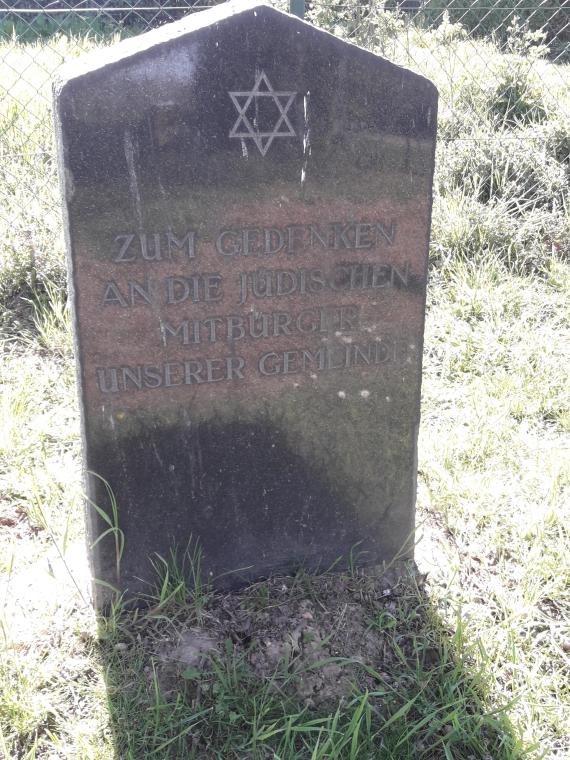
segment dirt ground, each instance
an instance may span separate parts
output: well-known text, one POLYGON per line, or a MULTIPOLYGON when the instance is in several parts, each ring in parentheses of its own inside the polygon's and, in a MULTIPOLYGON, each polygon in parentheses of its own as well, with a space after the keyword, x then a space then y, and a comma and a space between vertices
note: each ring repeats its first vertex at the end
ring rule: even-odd
MULTIPOLYGON (((411 608, 422 596, 423 577, 408 567, 399 572, 378 573, 370 570, 347 575, 329 574, 318 576, 277 577, 249 586, 238 592, 210 595, 204 608, 201 625, 179 625, 174 633, 149 640, 149 658, 155 659, 158 678, 164 696, 170 696, 179 690, 181 679, 194 679, 198 688, 204 688, 204 677, 212 666, 212 661, 231 649, 236 661, 246 666, 252 677, 263 682, 275 681, 275 686, 308 708, 338 703, 339 699, 350 697, 356 682, 360 688, 374 690, 381 679, 384 686, 398 688, 398 675, 402 673, 401 657, 415 658, 418 645, 418 634, 425 624, 421 603, 413 612, 411 608), (395 651, 393 641, 394 629, 401 624, 403 606, 410 606, 409 630, 398 635, 399 649, 395 651)), ((431 649, 424 639, 421 644, 424 667, 438 658, 436 649, 431 649)))

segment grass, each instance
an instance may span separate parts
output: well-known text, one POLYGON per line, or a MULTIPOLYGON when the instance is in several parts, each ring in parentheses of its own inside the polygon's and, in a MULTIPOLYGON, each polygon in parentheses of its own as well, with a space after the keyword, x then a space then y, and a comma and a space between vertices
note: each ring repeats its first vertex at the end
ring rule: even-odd
POLYGON ((157 582, 145 611, 126 608, 119 599, 109 619, 97 622, 90 607, 81 508, 79 433, 49 108, 49 71, 84 49, 113 39, 62 35, 24 44, 9 40, 0 46, 1 80, 9 95, 0 101, 1 210, 0 301, 2 305, 0 389, 0 756, 17 759, 261 758, 506 760, 570 756, 570 442, 569 376, 570 208, 568 199, 570 86, 569 66, 552 64, 523 31, 510 31, 510 47, 483 38, 473 42, 461 27, 447 21, 427 34, 380 14, 374 28, 359 32, 366 43, 435 80, 442 94, 426 329, 418 494, 418 562, 426 582, 348 575, 270 579, 233 595, 217 594, 201 583, 187 584, 188 568, 199 579, 200 553, 194 545, 185 556, 156 558, 157 582))
POLYGON ((484 699, 487 675, 473 667, 460 616, 452 632, 444 630, 429 597, 411 581, 392 590, 386 581, 356 576, 300 576, 280 578, 252 586, 232 598, 206 591, 201 601, 204 614, 200 628, 191 608, 182 615, 179 603, 134 619, 122 611, 102 643, 101 654, 107 664, 107 686, 118 757, 202 757, 357 758, 378 757, 524 757, 522 742, 514 736, 503 705, 487 710, 484 699), (208 635, 208 654, 197 658, 195 641, 208 635), (337 647, 353 653, 352 657, 333 655, 337 647), (349 604, 350 622, 338 613, 349 604), (367 644, 354 647, 355 633, 367 644), (371 666, 373 649, 378 668, 371 666), (140 714, 143 703, 150 714, 140 714))

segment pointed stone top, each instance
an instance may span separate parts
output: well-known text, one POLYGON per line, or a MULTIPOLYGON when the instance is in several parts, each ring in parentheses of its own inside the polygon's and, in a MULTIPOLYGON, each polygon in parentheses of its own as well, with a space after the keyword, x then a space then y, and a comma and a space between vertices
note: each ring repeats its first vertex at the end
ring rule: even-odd
MULTIPOLYGON (((112 69, 114 65, 150 52, 161 46, 167 46, 188 37, 192 39, 197 33, 231 20, 250 15, 251 19, 250 23, 261 22, 267 26, 269 19, 286 19, 290 29, 299 34, 303 31, 333 41, 337 44, 356 51, 371 59, 384 60, 379 56, 350 42, 342 40, 298 17, 275 8, 266 0, 228 0, 228 1, 199 12, 192 12, 178 21, 170 23, 102 49, 95 50, 63 65, 56 74, 54 81, 54 92, 58 92, 68 83, 105 69, 112 69)), ((416 78, 435 90, 430 81, 395 64, 388 64, 406 73, 408 77, 416 78)), ((259 89, 263 89, 267 86, 262 82, 259 89)))

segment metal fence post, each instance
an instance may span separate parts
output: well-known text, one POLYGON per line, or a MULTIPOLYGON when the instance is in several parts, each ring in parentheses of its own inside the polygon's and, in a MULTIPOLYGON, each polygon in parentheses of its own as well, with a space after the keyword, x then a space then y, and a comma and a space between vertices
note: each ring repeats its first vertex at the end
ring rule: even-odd
POLYGON ((305 8, 305 0, 289 0, 289 12, 294 15, 298 16, 300 18, 304 18, 305 8))

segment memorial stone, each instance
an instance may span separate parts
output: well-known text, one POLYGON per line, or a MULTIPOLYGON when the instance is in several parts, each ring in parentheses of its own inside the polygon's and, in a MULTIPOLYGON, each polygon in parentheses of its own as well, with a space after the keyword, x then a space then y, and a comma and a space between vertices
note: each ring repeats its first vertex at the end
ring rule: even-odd
POLYGON ((110 47, 71 64, 55 85, 55 114, 73 307, 93 576, 100 581, 95 603, 105 605, 112 585, 130 596, 150 591, 156 579, 151 560, 182 553, 191 541, 202 550, 202 571, 218 585, 232 586, 273 572, 346 566, 349 556, 366 565, 412 557, 422 347, 438 91, 429 81, 267 5, 230 2, 110 47))

